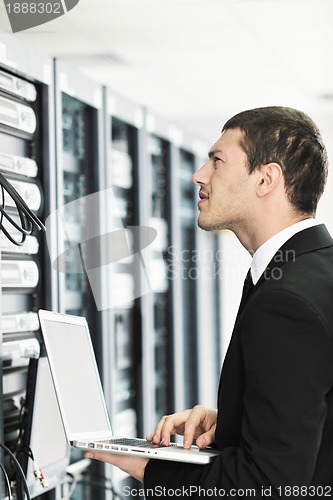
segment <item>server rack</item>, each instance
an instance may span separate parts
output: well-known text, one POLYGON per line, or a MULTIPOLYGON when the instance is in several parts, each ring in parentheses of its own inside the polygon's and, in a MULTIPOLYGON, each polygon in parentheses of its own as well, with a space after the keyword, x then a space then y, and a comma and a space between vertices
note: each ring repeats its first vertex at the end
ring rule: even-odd
POLYGON ((139 178, 140 206, 140 226, 155 228, 157 238, 148 246, 141 251, 145 267, 142 271, 142 287, 147 286, 147 292, 141 296, 142 330, 142 357, 143 389, 142 399, 143 413, 143 435, 152 431, 160 417, 164 414, 170 412, 173 407, 173 389, 172 372, 173 368, 172 345, 173 334, 172 329, 172 293, 167 275, 168 261, 168 250, 171 243, 170 220, 170 198, 169 185, 171 158, 170 126, 167 121, 149 111, 145 110, 145 136, 143 140, 143 154, 139 178))
MULTIPOLYGON (((59 310, 63 312, 88 316, 99 309, 97 301, 99 294, 94 295, 91 285, 89 271, 90 265, 88 240, 100 235, 100 201, 99 190, 103 181, 102 156, 102 148, 100 144, 102 140, 102 87, 86 79, 72 68, 59 61, 55 61, 56 92, 56 120, 57 204, 56 216, 58 232, 58 246, 57 255, 54 261, 57 272, 59 287, 59 310)), ((98 243, 96 239, 96 249, 98 253, 98 243)))
MULTIPOLYGON (((55 199, 50 188, 54 180, 54 160, 52 140, 54 116, 50 105, 53 101, 52 60, 27 47, 9 35, 0 33, 0 170, 37 216, 43 220, 54 208, 55 199)), ((1 292, 3 371, 3 439, 9 448, 16 452, 23 464, 27 464, 28 458, 21 450, 29 430, 27 423, 31 409, 26 400, 28 384, 33 382, 34 372, 32 367, 40 353, 40 339, 39 324, 36 311, 40 307, 49 308, 56 307, 54 291, 55 287, 50 278, 50 265, 44 235, 36 232, 27 237, 22 246, 17 246, 5 236, 5 232, 1 233, 2 270, 1 274, 2 288, 1 292)), ((17 224, 21 225, 14 203, 8 195, 3 195, 7 210, 17 224)), ((5 229, 14 240, 19 241, 20 235, 13 225, 2 217, 5 229)), ((20 496, 18 487, 15 495, 20 496)))
MULTIPOLYGON (((102 293, 101 269, 103 245, 101 213, 105 212, 104 199, 100 191, 104 189, 103 150, 103 87, 86 78, 73 68, 60 61, 55 61, 56 153, 57 181, 57 209, 48 222, 57 226, 58 249, 51 258, 57 274, 59 311, 65 313, 85 316, 89 324, 98 365, 101 375, 103 370, 102 361, 102 332, 104 325, 104 315, 100 305, 102 293)), ((81 485, 76 489, 74 498, 102 498, 104 493, 102 489, 96 489, 81 485)), ((83 460, 81 452, 71 450, 71 463, 83 460)), ((97 478, 102 473, 102 466, 95 463, 91 466, 97 478)))
MULTIPOLYGON (((143 111, 141 107, 108 89, 104 91, 105 131, 106 184, 107 190, 105 219, 106 225, 105 230, 108 235, 106 253, 108 260, 103 272, 107 294, 104 298, 105 312, 107 319, 107 328, 104 333, 103 343, 104 347, 104 386, 114 434, 132 437, 140 434, 141 421, 140 416, 141 358, 140 269, 140 236, 138 198, 138 181, 141 138, 143 133, 143 111)), ((113 470, 112 474, 115 486, 119 492, 127 479, 121 472, 113 470)))
POLYGON ((197 227, 198 209, 197 210, 198 188, 192 182, 193 173, 200 167, 208 150, 206 144, 186 133, 179 131, 175 134, 175 141, 177 145, 173 146, 171 185, 171 208, 172 245, 170 253, 168 277, 171 281, 173 293, 174 331, 173 341, 175 410, 180 411, 186 408, 190 408, 199 403, 215 407, 216 401, 216 394, 220 365, 219 352, 220 346, 219 310, 217 304, 218 281, 216 277, 216 235, 203 232, 197 227))
MULTIPOLYGON (((222 361, 221 354, 222 333, 221 326, 221 311, 219 299, 221 290, 222 272, 223 263, 219 245, 219 232, 208 232, 198 229, 196 240, 196 247, 200 255, 200 268, 198 284, 197 305, 198 339, 198 353, 200 353, 197 372, 198 380, 198 403, 211 407, 216 407, 217 401, 216 401, 222 361)), ((200 166, 206 161, 207 153, 204 160, 202 160, 203 156, 198 154, 197 158, 200 166)))
MULTIPOLYGON (((195 189, 190 178, 206 154, 206 149, 161 118, 105 89, 103 102, 102 88, 59 61, 54 70, 56 85, 55 99, 56 127, 54 131, 53 70, 50 60, 19 44, 13 37, 0 35, 0 69, 4 74, 2 84, 8 83, 5 77, 19 78, 17 86, 37 91, 36 104, 26 104, 28 100, 4 90, 0 92, 3 106, 16 102, 23 114, 30 108, 34 109, 38 131, 20 130, 2 122, 0 134, 0 158, 5 166, 11 161, 16 168, 23 164, 29 174, 23 177, 19 170, 9 173, 18 190, 24 181, 29 184, 32 207, 43 220, 48 216, 48 250, 42 237, 31 239, 24 248, 5 250, 9 244, 2 238, 5 283, 1 299, 3 318, 5 373, 5 439, 16 440, 19 409, 26 394, 28 364, 30 358, 18 360, 13 353, 24 352, 31 357, 39 357, 39 326, 35 313, 39 307, 87 316, 89 321, 104 387, 116 433, 133 435, 151 432, 162 414, 188 407, 198 402, 214 406, 218 376, 214 360, 220 356, 219 317, 214 311, 218 299, 219 275, 213 274, 216 267, 217 238, 196 229, 195 189), (40 288, 9 286, 7 281, 13 270, 19 277, 23 262, 34 262, 26 276, 33 279, 39 270, 40 288), (125 237, 128 253, 125 259, 110 260, 112 238, 106 237, 119 229, 125 237), (178 279, 173 279, 173 247, 189 252, 178 279), (97 257, 97 272, 91 272, 91 254, 97 257), (34 186, 37 159, 39 192, 34 186), (208 282, 202 286, 201 278, 208 268, 208 282), (200 257, 197 262, 191 250, 198 250, 200 257), (85 243, 94 240, 93 253, 85 243), (38 203, 38 192, 44 202, 40 210, 38 203), (156 229, 157 238, 152 237, 151 227, 156 229), (14 313, 17 326, 12 326, 14 313), (51 139, 55 135, 56 147, 51 139)), ((102 490, 78 488, 74 498, 100 498, 102 490)), ((83 469, 88 463, 75 454, 71 461, 85 462, 77 468, 83 469)), ((59 498, 59 491, 50 491, 44 498, 59 498)), ((95 477, 105 472, 94 463, 95 477)), ((40 374, 45 369, 43 359, 40 374)), ((33 373, 32 384, 37 380, 33 373)))
POLYGON ((195 255, 196 235, 196 218, 195 191, 192 176, 195 170, 195 156, 187 139, 183 134, 179 134, 178 144, 173 146, 173 157, 171 173, 171 205, 173 209, 171 215, 172 243, 169 254, 168 278, 171 284, 173 292, 173 299, 174 319, 173 326, 174 334, 173 338, 175 411, 179 411, 192 407, 197 403, 198 391, 197 368, 198 354, 196 305, 197 307, 197 288, 196 283, 198 276, 198 260, 195 255))

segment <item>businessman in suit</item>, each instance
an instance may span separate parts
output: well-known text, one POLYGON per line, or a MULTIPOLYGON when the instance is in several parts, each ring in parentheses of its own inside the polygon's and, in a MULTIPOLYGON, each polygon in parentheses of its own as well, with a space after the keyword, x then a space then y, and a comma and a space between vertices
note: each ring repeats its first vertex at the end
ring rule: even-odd
POLYGON ((203 496, 243 498, 247 496, 279 498, 310 498, 333 497, 333 241, 325 226, 314 220, 318 201, 323 192, 327 175, 327 154, 317 127, 307 115, 291 108, 267 107, 250 110, 237 114, 224 125, 221 136, 211 148, 208 161, 194 174, 193 181, 199 186, 198 223, 203 230, 231 229, 253 257, 245 283, 242 297, 232 336, 222 369, 216 409, 197 406, 190 410, 163 417, 148 439, 168 445, 172 434, 184 434, 184 446, 189 448, 194 438, 199 448, 211 444, 221 452, 210 465, 194 465, 92 453, 87 455, 116 465, 143 482, 147 497, 152 498, 180 493, 184 497, 199 498, 203 496))

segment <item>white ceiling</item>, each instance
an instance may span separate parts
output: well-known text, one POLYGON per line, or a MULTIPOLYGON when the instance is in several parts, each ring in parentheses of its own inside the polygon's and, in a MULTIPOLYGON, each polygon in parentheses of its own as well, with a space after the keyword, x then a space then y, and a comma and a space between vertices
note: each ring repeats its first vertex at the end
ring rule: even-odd
MULTIPOLYGON (((74 63, 86 74, 115 90, 159 113, 211 142, 216 139, 225 120, 231 115, 246 108, 264 105, 287 105, 300 108, 310 113, 333 115, 333 0, 80 0, 77 6, 67 14, 42 26, 13 35, 53 56, 64 58, 74 63)), ((11 31, 3 4, 0 0, 0 28, 11 31)))

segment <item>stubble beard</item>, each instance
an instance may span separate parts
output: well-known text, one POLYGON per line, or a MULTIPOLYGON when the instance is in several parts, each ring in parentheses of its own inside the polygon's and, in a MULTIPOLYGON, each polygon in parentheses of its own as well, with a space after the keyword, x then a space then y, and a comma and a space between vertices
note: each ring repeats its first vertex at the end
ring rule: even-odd
POLYGON ((201 220, 204 218, 200 216, 202 214, 199 214, 197 222, 199 228, 206 231, 210 232, 212 231, 216 231, 220 230, 225 229, 225 227, 222 223, 218 223, 213 221, 201 220))

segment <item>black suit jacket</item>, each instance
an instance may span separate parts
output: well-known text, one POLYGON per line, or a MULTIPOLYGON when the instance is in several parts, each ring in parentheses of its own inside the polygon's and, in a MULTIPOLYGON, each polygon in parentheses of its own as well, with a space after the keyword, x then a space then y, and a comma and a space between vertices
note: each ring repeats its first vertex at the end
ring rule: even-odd
POLYGON ((324 497, 321 488, 333 498, 333 241, 324 224, 300 231, 287 241, 276 254, 238 314, 222 370, 218 398, 218 416, 215 440, 220 454, 211 464, 203 466, 152 460, 147 464, 144 481, 147 498, 158 498, 162 488, 183 491, 183 497, 192 492, 191 498, 202 498, 205 490, 217 498, 224 491, 235 498, 244 498, 246 489, 254 489, 257 498, 262 496, 262 489, 273 498, 304 498, 307 492, 310 498, 324 497))

